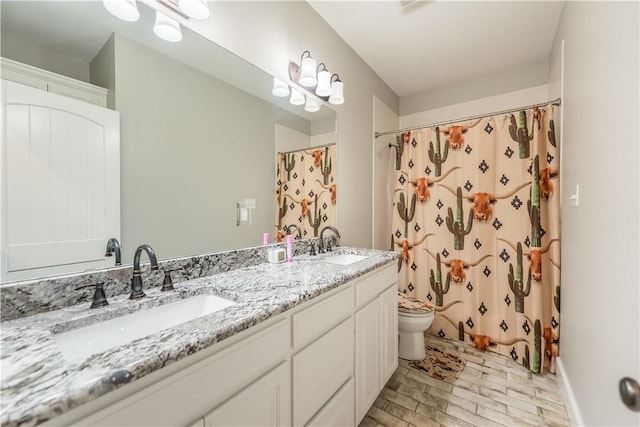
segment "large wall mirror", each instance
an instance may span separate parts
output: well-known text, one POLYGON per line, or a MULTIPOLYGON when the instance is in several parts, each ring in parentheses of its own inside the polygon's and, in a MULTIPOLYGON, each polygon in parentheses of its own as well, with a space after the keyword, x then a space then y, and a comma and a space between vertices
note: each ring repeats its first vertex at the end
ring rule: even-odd
POLYGON ((141 18, 136 22, 124 22, 110 15, 99 1, 1 1, 2 56, 10 59, 109 88, 108 106, 120 113, 121 240, 124 266, 131 263, 135 248, 142 243, 151 244, 160 259, 166 259, 261 245, 264 233, 270 233, 273 242, 277 232, 274 212, 279 152, 311 149, 315 145, 336 144, 336 113, 323 105, 319 112, 307 113, 302 106, 290 105, 287 98, 276 98, 271 93, 273 81, 270 75, 208 40, 183 27, 183 39, 177 43, 164 42, 152 33, 155 10, 138 1, 141 18), (250 224, 237 226, 237 203, 247 199, 255 200, 250 224), (289 137, 292 133, 307 136, 301 147, 289 137))

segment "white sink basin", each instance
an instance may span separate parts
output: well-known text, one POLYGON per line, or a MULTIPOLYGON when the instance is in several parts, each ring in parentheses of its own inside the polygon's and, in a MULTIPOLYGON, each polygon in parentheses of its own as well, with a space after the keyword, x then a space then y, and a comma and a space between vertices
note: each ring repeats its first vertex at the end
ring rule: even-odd
POLYGON ((143 310, 137 312, 54 335, 52 337, 67 360, 72 361, 85 359, 89 356, 100 353, 111 348, 119 346, 158 332, 215 312, 236 304, 232 301, 212 295, 198 295, 179 301, 143 310))
POLYGON ((339 255, 335 255, 328 258, 324 259, 324 263, 325 262, 338 265, 348 265, 369 258, 366 256, 351 254, 341 254, 339 255))

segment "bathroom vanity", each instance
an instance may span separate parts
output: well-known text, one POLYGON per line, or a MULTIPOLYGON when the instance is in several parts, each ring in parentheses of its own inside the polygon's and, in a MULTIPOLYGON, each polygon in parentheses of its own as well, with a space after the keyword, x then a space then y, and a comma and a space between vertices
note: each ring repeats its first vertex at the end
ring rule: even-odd
POLYGON ((2 360, 3 364, 2 425, 38 424, 49 425, 357 425, 397 366, 397 253, 383 251, 341 248, 338 253, 296 256, 293 263, 263 264, 177 283, 175 292, 161 293, 144 285, 149 298, 131 302, 123 295, 112 300, 110 306, 96 310, 72 307, 3 322, 2 360), (166 304, 206 293, 235 302, 231 306, 80 360, 65 358, 51 338, 52 333, 98 322, 124 314, 122 307, 134 305, 138 314, 164 299, 166 304), (28 366, 37 366, 37 375, 28 366))

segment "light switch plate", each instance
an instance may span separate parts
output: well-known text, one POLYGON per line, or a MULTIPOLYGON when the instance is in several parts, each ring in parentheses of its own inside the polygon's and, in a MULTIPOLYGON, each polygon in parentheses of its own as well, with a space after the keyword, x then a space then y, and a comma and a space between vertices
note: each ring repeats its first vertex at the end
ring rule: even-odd
POLYGON ((577 183, 573 192, 569 198, 571 208, 572 207, 578 207, 579 205, 579 191, 580 189, 578 184, 577 183))
POLYGON ((245 202, 236 202, 237 212, 237 226, 246 225, 251 225, 251 210, 247 206, 245 202))

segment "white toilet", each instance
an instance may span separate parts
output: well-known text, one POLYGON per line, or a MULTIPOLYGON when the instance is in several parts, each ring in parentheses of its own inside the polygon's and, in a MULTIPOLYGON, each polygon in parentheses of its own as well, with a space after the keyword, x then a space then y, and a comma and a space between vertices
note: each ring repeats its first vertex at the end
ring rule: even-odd
POLYGON ((399 339, 399 357, 403 359, 412 360, 423 360, 426 356, 424 337, 424 333, 431 325, 434 319, 435 313, 434 307, 430 304, 398 292, 398 317, 399 339))

